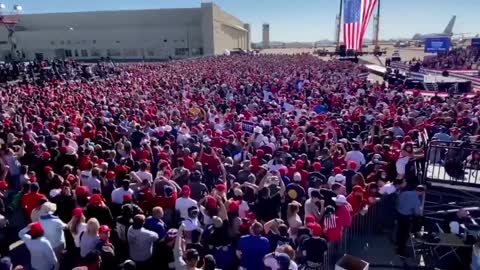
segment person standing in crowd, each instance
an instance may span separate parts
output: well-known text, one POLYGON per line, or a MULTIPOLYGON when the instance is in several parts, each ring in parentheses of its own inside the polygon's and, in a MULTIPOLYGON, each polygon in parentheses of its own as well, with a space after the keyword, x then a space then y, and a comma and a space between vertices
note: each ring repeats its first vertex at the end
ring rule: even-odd
POLYGON ((311 223, 307 225, 311 232, 311 237, 304 241, 301 248, 302 252, 302 256, 304 256, 305 260, 305 269, 313 270, 316 269, 320 270, 323 269, 324 256, 328 248, 326 239, 322 238, 323 232, 322 227, 317 223, 311 223))
MULTIPOLYGON (((60 264, 63 258, 63 253, 65 249, 65 235, 64 231, 68 225, 62 222, 59 217, 53 215, 56 209, 56 205, 49 202, 45 202, 41 207, 39 221, 42 226, 44 233, 45 238, 49 241, 55 253, 57 259, 60 264)), ((58 263, 56 269, 60 269, 58 263)))
MULTIPOLYGON (((417 193, 408 194, 399 182, 415 186, 418 179, 415 168, 422 153, 412 148, 418 144, 426 144, 441 130, 453 143, 469 141, 479 135, 478 125, 480 96, 462 97, 423 96, 403 85, 368 83, 364 76, 367 71, 363 65, 335 59, 324 61, 310 54, 284 55, 273 54, 249 55, 231 55, 162 63, 140 63, 116 65, 110 60, 100 61, 87 69, 73 60, 36 61, 24 72, 19 71, 24 62, 0 64, 0 80, 9 83, 0 88, 0 156, 0 179, 8 183, 8 192, 2 189, 6 227, 0 228, 0 235, 10 236, 31 217, 44 224, 45 237, 39 237, 38 228, 22 233, 29 238, 27 245, 50 245, 52 257, 54 243, 63 243, 59 223, 50 210, 41 215, 40 211, 51 202, 58 204, 56 213, 71 231, 66 236, 69 250, 83 249, 82 258, 63 259, 57 255, 61 269, 71 269, 77 265, 86 270, 141 269, 239 269, 257 270, 266 267, 285 270, 318 268, 322 262, 326 238, 334 248, 335 241, 348 240, 345 231, 362 216, 354 215, 367 207, 384 206, 380 221, 390 219, 392 213, 400 212, 399 250, 403 245, 417 210, 417 193), (17 193, 17 177, 25 186, 17 193), (9 79, 25 75, 21 82, 9 79), (269 100, 262 99, 265 89, 269 100), (381 196, 383 205, 375 203, 381 196)), ((39 262, 40 252, 31 256, 42 270, 56 264, 50 257, 39 262)), ((479 163, 477 154, 473 152, 466 164, 471 171, 479 163)), ((463 53, 479 53, 470 49, 463 53)))
POLYGON ((188 219, 188 209, 189 209, 194 206, 197 206, 197 202, 191 198, 190 199, 191 190, 189 186, 185 184, 182 188, 182 197, 181 197, 176 200, 175 207, 175 208, 178 212, 179 210, 180 218, 184 219, 188 219))
POLYGON ((317 221, 321 220, 323 216, 325 208, 324 209, 325 203, 324 199, 319 190, 315 190, 311 192, 310 197, 306 202, 305 200, 305 216, 314 216, 317 221))
POLYGON ((87 223, 85 231, 83 232, 79 235, 80 251, 80 255, 83 259, 92 251, 94 251, 97 245, 99 240, 99 236, 98 234, 100 226, 99 221, 95 218, 90 218, 87 223))
MULTIPOLYGON (((366 164, 366 160, 364 155, 361 151, 360 144, 357 142, 355 142, 351 144, 352 150, 346 153, 345 160, 347 163, 347 164, 351 161, 353 161, 360 166, 362 166, 366 164)), ((357 170, 359 169, 357 168, 356 168, 357 170)))
POLYGON ((421 186, 417 186, 415 190, 409 190, 401 191, 397 199, 397 204, 396 208, 398 214, 397 221, 397 233, 396 237, 397 253, 401 256, 409 256, 406 252, 406 247, 412 228, 413 223, 415 218, 421 216, 422 212, 422 197, 425 192, 425 187, 421 186))
POLYGON ((101 195, 99 194, 93 194, 90 198, 87 205, 85 214, 88 219, 93 217, 97 219, 100 223, 102 225, 109 225, 113 224, 113 219, 110 208, 107 207, 101 195))
POLYGON ((348 202, 345 196, 341 195, 338 195, 333 199, 336 204, 336 210, 335 214, 338 218, 337 222, 339 223, 337 225, 343 228, 347 228, 351 226, 352 220, 352 214, 353 210, 351 206, 348 202))
POLYGON ((134 192, 133 191, 130 187, 130 182, 128 179, 124 179, 121 183, 121 187, 119 187, 113 190, 111 194, 111 199, 112 203, 116 204, 116 205, 120 206, 124 204, 124 199, 125 195, 129 195, 133 196, 134 192))
POLYGON ((99 240, 96 246, 96 250, 100 251, 101 263, 101 270, 115 270, 117 267, 117 261, 115 257, 115 250, 113 245, 110 241, 110 235, 111 229, 106 225, 102 225, 99 229, 99 240))
POLYGON ((150 265, 153 254, 153 245, 159 238, 156 232, 148 230, 143 227, 145 222, 145 216, 140 214, 134 216, 133 221, 133 225, 128 229, 127 238, 129 249, 129 254, 131 259, 136 262, 138 269, 150 269, 151 265, 150 265))
POLYGON ((162 219, 164 214, 163 209, 160 207, 154 207, 152 210, 152 216, 148 217, 145 221, 145 223, 144 227, 148 230, 155 232, 158 236, 161 241, 166 235, 167 229, 166 225, 163 221, 162 219))
POLYGON ((30 186, 30 190, 22 196, 21 201, 21 205, 24 210, 28 218, 29 216, 30 218, 32 210, 39 206, 39 203, 41 199, 45 199, 47 197, 43 194, 39 193, 39 187, 38 183, 32 183, 30 186))
POLYGON ((256 222, 251 225, 250 230, 250 234, 241 237, 238 243, 237 250, 237 255, 240 259, 240 263, 241 269, 249 270, 252 269, 263 269, 263 259, 265 255, 269 253, 270 249, 270 245, 268 239, 262 236, 263 226, 258 222, 256 222))
POLYGON ((38 270, 50 270, 54 269, 57 264, 57 258, 53 249, 50 243, 44 236, 44 231, 42 226, 40 222, 35 222, 30 224, 19 232, 18 236, 24 242, 28 249, 30 254, 30 261, 33 269, 38 270))
POLYGON ((75 254, 77 256, 81 255, 80 254, 80 235, 85 232, 87 228, 87 224, 85 223, 86 219, 83 213, 83 212, 82 208, 75 208, 72 213, 72 217, 70 221, 68 222, 67 227, 69 232, 72 236, 74 241, 74 245, 76 250, 71 253, 75 254))

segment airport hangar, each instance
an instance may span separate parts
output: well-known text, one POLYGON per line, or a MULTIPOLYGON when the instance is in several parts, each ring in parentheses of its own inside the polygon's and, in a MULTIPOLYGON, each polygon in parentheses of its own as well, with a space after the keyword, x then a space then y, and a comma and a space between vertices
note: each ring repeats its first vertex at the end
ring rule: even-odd
MULTIPOLYGON (((73 58, 81 60, 98 59, 103 56, 121 60, 159 60, 171 58, 182 58, 222 54, 227 49, 241 48, 245 50, 250 49, 250 25, 225 12, 218 6, 212 3, 202 3, 199 8, 109 11, 38 14, 29 14, 21 15, 15 33, 17 48, 15 52, 16 56, 28 60, 36 59, 73 58)), ((6 30, 2 28, 0 35, 0 52, 3 57, 10 54, 10 45, 7 40, 8 35, 6 30)))

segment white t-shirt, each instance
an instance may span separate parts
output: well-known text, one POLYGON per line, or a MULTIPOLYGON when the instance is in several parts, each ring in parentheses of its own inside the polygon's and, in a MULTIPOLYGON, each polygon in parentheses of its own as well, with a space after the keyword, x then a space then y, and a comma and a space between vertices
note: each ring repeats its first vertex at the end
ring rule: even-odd
POLYGON ((80 237, 81 233, 86 231, 86 227, 87 227, 86 223, 79 223, 77 226, 77 234, 71 233, 74 240, 75 245, 78 249, 80 246, 80 237))
POLYGON ((188 210, 190 207, 197 206, 197 201, 193 200, 194 199, 181 197, 176 200, 175 209, 179 211, 180 213, 181 218, 186 219, 188 218, 188 210))
POLYGON ((192 231, 198 228, 200 228, 200 223, 197 218, 193 219, 188 218, 188 219, 183 220, 182 223, 184 226, 184 230, 187 231, 192 231))
POLYGON ((142 181, 145 179, 146 179, 150 182, 148 183, 152 183, 153 179, 152 174, 146 171, 138 171, 134 173, 137 175, 136 176, 142 181))
POLYGON ((249 207, 247 202, 242 200, 239 206, 239 217, 243 219, 244 218, 246 217, 246 213, 249 211, 249 207))
POLYGON ((391 183, 387 183, 379 189, 379 193, 383 195, 387 195, 392 194, 396 192, 396 190, 395 186, 391 183))
POLYGON ((366 162, 365 158, 362 152, 358 151, 348 151, 345 157, 345 161, 356 161, 359 165, 360 166, 364 165, 366 162))
POLYGON ((124 187, 119 187, 112 191, 111 196, 112 202, 116 204, 123 204, 123 196, 127 194, 131 194, 133 196, 134 193, 132 189, 129 188, 126 192, 123 188, 124 187))
POLYGON ((407 163, 408 163, 410 158, 407 156, 399 158, 396 162, 396 170, 398 175, 405 175, 406 167, 407 163))
POLYGON ((281 164, 273 164, 273 160, 270 160, 267 164, 269 170, 273 171, 277 171, 283 166, 285 165, 281 164))

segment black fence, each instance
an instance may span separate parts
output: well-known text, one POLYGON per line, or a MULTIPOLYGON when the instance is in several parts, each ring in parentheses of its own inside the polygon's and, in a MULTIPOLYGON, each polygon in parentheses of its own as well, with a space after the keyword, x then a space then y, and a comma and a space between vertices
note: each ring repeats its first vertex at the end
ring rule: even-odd
POLYGON ((456 185, 460 185, 474 187, 480 187, 480 144, 461 141, 445 142, 447 141, 431 141, 428 147, 426 159, 423 174, 424 181, 429 182, 433 182, 456 185))
MULTIPOLYGON (((394 216, 392 216, 392 207, 394 207, 394 196, 388 195, 378 200, 372 205, 371 205, 352 217, 352 223, 350 227, 344 229, 342 239, 337 242, 328 242, 328 249, 324 256, 324 260, 323 269, 334 269, 338 260, 347 254, 358 256, 357 252, 363 248, 361 247, 368 248, 369 241, 373 235, 383 234, 383 229, 388 228, 393 228, 394 224, 394 216)), ((372 268, 376 262, 368 262, 372 268)))

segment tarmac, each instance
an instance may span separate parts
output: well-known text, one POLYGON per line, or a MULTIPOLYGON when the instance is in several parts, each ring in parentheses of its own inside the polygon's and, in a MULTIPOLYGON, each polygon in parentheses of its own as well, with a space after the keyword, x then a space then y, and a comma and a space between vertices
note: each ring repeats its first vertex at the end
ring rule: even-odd
MULTIPOLYGON (((402 61, 409 61, 414 58, 421 59, 428 54, 424 52, 423 48, 419 47, 396 48, 392 45, 382 45, 381 48, 386 50, 386 55, 379 57, 384 65, 386 57, 391 57, 394 51, 398 50, 402 61)), ((260 52, 262 54, 293 54, 308 53, 312 53, 316 50, 321 49, 325 49, 329 51, 334 51, 336 47, 330 46, 325 47, 317 48, 277 48, 265 49, 260 52)), ((374 64, 379 64, 376 56, 370 55, 366 55, 359 58, 361 59, 374 64)), ((364 48, 364 51, 373 51, 373 46, 369 46, 368 48, 364 48)), ((331 58, 329 57, 319 57, 326 60, 331 58)))

